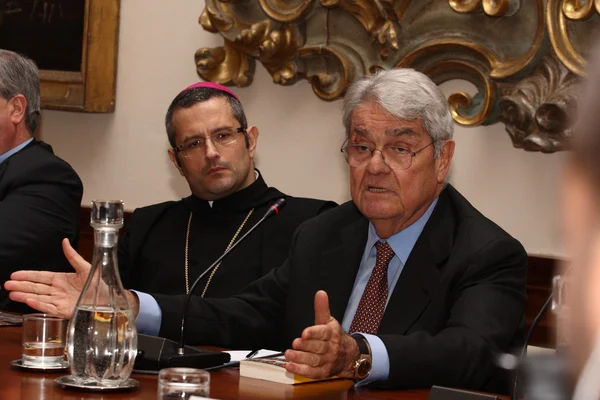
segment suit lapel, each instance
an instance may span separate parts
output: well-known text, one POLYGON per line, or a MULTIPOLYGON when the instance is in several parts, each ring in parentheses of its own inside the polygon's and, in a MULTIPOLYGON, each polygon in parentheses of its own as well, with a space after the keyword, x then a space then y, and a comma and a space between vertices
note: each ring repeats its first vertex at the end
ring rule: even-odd
POLYGON ((379 330, 379 334, 392 333, 400 333, 405 334, 425 309, 437 287, 441 276, 440 270, 448 258, 452 248, 455 223, 454 214, 446 190, 440 194, 438 202, 429 220, 411 252, 386 308, 379 330))
POLYGON ((346 309, 347 303, 351 294, 354 283, 363 253, 368 233, 368 220, 361 216, 340 231, 340 240, 337 246, 322 252, 320 259, 319 274, 320 286, 328 293, 329 297, 331 314, 335 318, 341 323, 346 309))
POLYGON ((2 178, 8 166, 8 160, 7 160, 2 163, 0 163, 0 183, 2 182, 2 178))

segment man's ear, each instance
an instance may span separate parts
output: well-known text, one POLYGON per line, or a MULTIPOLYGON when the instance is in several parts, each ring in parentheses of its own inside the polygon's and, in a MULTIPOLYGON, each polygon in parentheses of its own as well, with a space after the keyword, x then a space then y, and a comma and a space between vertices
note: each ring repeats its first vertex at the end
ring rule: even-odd
POLYGON ((179 156, 171 147, 169 150, 168 148, 168 154, 170 159, 173 164, 177 169, 182 176, 185 176, 179 156))
POLYGON ((12 103, 12 108, 10 116, 11 120, 13 124, 17 125, 24 121, 26 113, 27 106, 27 102, 26 98, 22 95, 18 94, 10 100, 11 105, 12 103))
POLYGON ((437 172, 437 177, 438 183, 442 183, 445 181, 446 177, 449 172, 451 161, 453 157, 455 146, 454 140, 447 140, 442 146, 440 154, 436 160, 437 172))
POLYGON ((252 158, 254 158, 256 148, 259 134, 259 129, 255 126, 251 126, 247 128, 247 133, 249 146, 248 147, 251 159, 252 158))

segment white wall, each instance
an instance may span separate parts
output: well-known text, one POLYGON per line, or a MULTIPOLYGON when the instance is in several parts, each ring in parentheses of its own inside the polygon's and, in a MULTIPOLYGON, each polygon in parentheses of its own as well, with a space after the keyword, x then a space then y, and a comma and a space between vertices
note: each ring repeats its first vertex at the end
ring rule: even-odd
MULTIPOLYGON (((117 100, 115 113, 94 115, 44 110, 40 137, 53 145, 56 153, 74 166, 84 182, 84 204, 95 198, 119 198, 124 200, 128 209, 187 196, 189 192, 185 181, 170 164, 166 154, 167 142, 163 121, 165 111, 173 97, 184 87, 199 79, 195 71, 193 56, 197 48, 219 46, 223 42, 219 36, 206 32, 196 23, 205 3, 197 0, 178 0, 176 4, 160 0, 122 0, 118 61, 117 100)), ((339 102, 327 103, 317 99, 306 80, 285 88, 274 84, 262 65, 258 65, 254 82, 249 88, 235 89, 245 107, 250 122, 260 128, 258 165, 269 184, 292 195, 332 199, 341 203, 349 199, 347 169, 339 150, 343 137, 339 102)), ((490 127, 469 128, 457 127, 455 135, 457 145, 451 181, 476 207, 521 241, 531 254, 563 255, 557 231, 556 190, 564 154, 544 155, 514 149, 502 125, 490 127)), ((446 92, 469 89, 467 83, 453 82, 444 86, 446 92)))

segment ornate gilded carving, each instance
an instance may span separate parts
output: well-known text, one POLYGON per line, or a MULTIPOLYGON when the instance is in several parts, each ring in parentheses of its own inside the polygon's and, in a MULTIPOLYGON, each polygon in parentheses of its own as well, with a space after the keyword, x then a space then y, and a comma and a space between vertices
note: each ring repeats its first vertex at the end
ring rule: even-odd
POLYGON ((310 10, 314 0, 303 0, 299 1, 289 0, 259 0, 260 5, 264 11, 272 20, 285 23, 292 22, 304 17, 310 10))
POLYGON ((516 147, 532 151, 552 152, 565 149, 571 134, 571 122, 569 118, 576 106, 576 97, 574 92, 577 85, 577 77, 573 74, 553 56, 545 58, 532 75, 507 88, 499 103, 501 111, 500 120, 504 123, 516 147))
POLYGON ((337 73, 309 72, 305 75, 310 79, 313 90, 321 99, 328 100, 333 100, 342 96, 349 83, 349 76, 352 70, 352 67, 346 58, 333 49, 329 49, 325 47, 305 47, 300 50, 299 55, 301 59, 308 61, 315 58, 326 61, 329 66, 328 70, 337 71, 337 73))
POLYGON ((206 6, 199 19, 201 26, 208 31, 218 33, 225 39, 223 47, 199 49, 196 54, 197 71, 202 78, 225 84, 244 86, 251 84, 256 60, 263 64, 277 84, 288 85, 303 79, 308 80, 317 96, 327 101, 341 98, 350 82, 360 76, 384 68, 411 67, 426 73, 438 84, 451 79, 464 79, 474 84, 477 92, 451 94, 448 99, 454 120, 466 126, 504 122, 516 148, 549 152, 564 149, 570 133, 567 112, 575 106, 571 89, 578 77, 583 75, 586 52, 590 41, 588 33, 600 22, 600 0, 258 0, 206 0, 206 6))
POLYGON ((482 7, 485 13, 490 16, 499 17, 504 16, 509 10, 509 0, 449 0, 449 4, 454 11, 462 13, 470 13, 475 11, 482 7))
POLYGON ((385 47, 380 52, 381 59, 386 60, 389 55, 390 50, 399 50, 399 45, 398 40, 399 30, 396 13, 389 3, 375 0, 321 0, 321 3, 324 7, 331 8, 339 7, 355 17, 374 40, 385 47))
POLYGON ((243 29, 235 38, 232 45, 241 49, 261 61, 266 68, 271 74, 275 83, 285 85, 295 83, 296 80, 295 67, 291 61, 295 56, 299 48, 299 44, 296 38, 296 30, 287 24, 282 26, 281 30, 273 30, 271 22, 268 19, 251 25, 248 29, 243 29))
POLYGON ((206 80, 217 82, 224 84, 231 84, 242 87, 251 84, 253 79, 255 68, 255 62, 253 58, 235 48, 228 41, 223 47, 211 48, 201 48, 196 51, 195 57, 197 72, 206 80))
POLYGON ((565 16, 570 19, 575 20, 581 20, 586 19, 590 17, 594 11, 594 7, 597 12, 600 12, 600 0, 565 0, 562 5, 562 10, 565 16))
POLYGON ((551 43, 553 48, 559 59, 569 70, 578 75, 583 76, 585 73, 585 58, 583 54, 587 49, 588 42, 587 37, 591 30, 597 27, 598 15, 594 15, 594 9, 600 13, 600 0, 587 0, 583 2, 580 0, 547 0, 546 17, 546 22, 551 43))

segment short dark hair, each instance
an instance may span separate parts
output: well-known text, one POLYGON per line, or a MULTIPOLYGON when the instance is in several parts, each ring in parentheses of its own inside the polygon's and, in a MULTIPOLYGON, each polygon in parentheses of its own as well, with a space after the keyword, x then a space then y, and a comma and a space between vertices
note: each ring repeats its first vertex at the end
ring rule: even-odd
POLYGON ((165 118, 165 124, 169 142, 172 148, 176 148, 176 133, 172 121, 174 112, 179 109, 185 108, 189 108, 198 103, 204 102, 217 97, 225 98, 230 106, 233 116, 239 123, 242 128, 247 149, 249 146, 249 141, 246 130, 247 128, 247 119, 240 101, 227 93, 217 89, 200 87, 202 88, 195 88, 184 91, 177 95, 170 105, 165 118))
POLYGON ((25 56, 6 50, 0 49, 0 95, 3 99, 8 100, 20 94, 24 96, 27 102, 25 113, 25 125, 30 134, 33 134, 37 128, 41 117, 40 106, 40 86, 38 69, 35 63, 30 59, 25 56))

